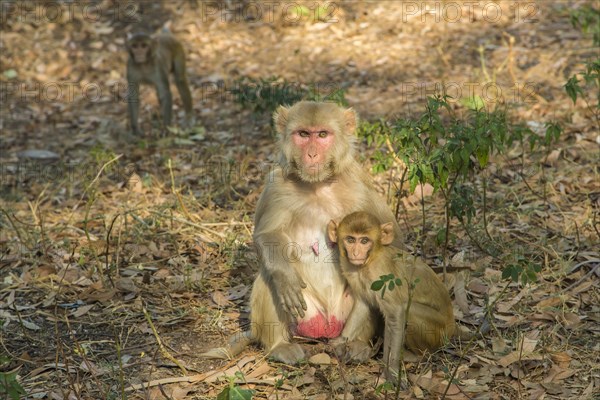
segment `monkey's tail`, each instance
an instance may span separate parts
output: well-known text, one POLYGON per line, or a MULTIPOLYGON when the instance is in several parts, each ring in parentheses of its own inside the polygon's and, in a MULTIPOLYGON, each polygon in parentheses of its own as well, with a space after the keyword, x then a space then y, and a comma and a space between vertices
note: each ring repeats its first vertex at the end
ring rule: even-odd
POLYGON ((240 334, 237 334, 231 337, 227 346, 223 347, 215 348, 200 354, 199 357, 201 358, 214 359, 227 359, 229 360, 236 356, 244 350, 247 346, 255 341, 255 339, 251 331, 245 331, 240 334))

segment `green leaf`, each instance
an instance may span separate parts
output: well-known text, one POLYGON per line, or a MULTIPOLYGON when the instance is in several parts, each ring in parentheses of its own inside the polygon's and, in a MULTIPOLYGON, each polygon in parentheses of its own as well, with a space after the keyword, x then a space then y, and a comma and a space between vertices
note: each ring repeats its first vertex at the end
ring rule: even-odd
POLYGON ((487 164, 489 159, 489 153, 486 149, 480 148, 479 148, 476 153, 476 154, 480 167, 484 168, 487 164))
POLYGON ((382 289, 385 283, 383 280, 380 280, 372 282, 371 286, 371 290, 376 291, 378 291, 382 289))
POLYGON ((410 188, 410 192, 413 193, 414 193, 415 190, 417 185, 419 184, 419 177, 415 174, 409 178, 410 188))
POLYGON ((16 371, 12 372, 5 372, 7 373, 0 372, 0 394, 8 394, 12 400, 18 400, 22 398, 26 393, 25 391, 16 379, 17 373, 16 371))
POLYGON ((395 284, 394 281, 390 281, 388 285, 388 289, 391 290, 392 290, 395 288, 395 284))
POLYGON ((510 278, 513 282, 518 282, 519 278, 519 276, 522 272, 523 270, 520 266, 516 265, 508 265, 502 272, 502 279, 506 279, 510 278))
POLYGON ((242 389, 236 385, 232 385, 234 386, 229 386, 225 388, 222 392, 217 395, 217 400, 251 400, 255 391, 247 389, 242 389))
POLYGON ((381 297, 383 300, 386 290, 386 286, 384 286, 381 292, 381 297))
POLYGON ((565 89, 567 93, 571 99, 573 103, 576 103, 577 98, 579 94, 583 95, 583 91, 579 84, 579 82, 576 75, 573 75, 567 82, 564 86, 565 89))
POLYGON ((480 96, 476 95, 471 97, 466 98, 462 98, 460 101, 464 106, 471 110, 480 110, 485 108, 485 102, 480 96))
POLYGON ((446 229, 444 228, 440 228, 442 229, 439 229, 436 235, 436 244, 439 246, 445 243, 446 233, 446 229))
POLYGON ((376 394, 380 394, 386 392, 395 390, 394 389, 394 384, 390 381, 386 381, 386 382, 376 387, 376 394))
POLYGON ((521 276, 521 281, 523 285, 530 283, 534 283, 537 282, 537 274, 532 270, 528 268, 524 272, 521 276))
POLYGON ((548 122, 545 124, 546 130, 545 139, 545 143, 548 147, 553 141, 556 142, 560 137, 561 132, 562 134, 562 128, 559 123, 555 122, 548 122))
POLYGON ((5 77, 8 79, 13 79, 17 77, 18 75, 17 71, 13 69, 8 69, 3 72, 4 77, 5 77))

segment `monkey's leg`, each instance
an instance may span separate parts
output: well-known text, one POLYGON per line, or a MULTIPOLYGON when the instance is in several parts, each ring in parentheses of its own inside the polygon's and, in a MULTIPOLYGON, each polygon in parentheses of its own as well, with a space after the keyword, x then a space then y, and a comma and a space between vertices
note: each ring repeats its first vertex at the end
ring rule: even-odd
POLYGON ((294 364, 304 358, 304 351, 300 345, 296 343, 290 343, 289 322, 287 316, 282 313, 275 304, 271 291, 264 280, 263 276, 259 274, 253 286, 251 298, 251 314, 250 319, 253 336, 259 340, 271 357, 279 361, 290 364, 294 364))
POLYGON ((358 298, 355 298, 355 302, 344 328, 340 337, 332 341, 337 355, 343 359, 348 361, 365 362, 373 356, 373 349, 370 342, 376 332, 379 322, 379 317, 365 302, 358 298))
POLYGON ((406 334, 406 347, 417 350, 435 350, 445 344, 449 338, 453 336, 455 332, 455 323, 451 312, 445 313, 419 303, 413 303, 409 312, 409 317, 408 326, 406 334))
POLYGON ((164 74, 160 74, 160 78, 156 84, 156 90, 159 101, 164 126, 171 126, 172 118, 172 96, 169 85, 168 76, 164 74))
POLYGON ((402 304, 396 309, 392 308, 392 315, 386 315, 384 338, 384 348, 383 359, 385 366, 385 375, 388 380, 397 380, 400 369, 400 354, 404 339, 405 321, 406 316, 404 308, 402 304))
POLYGON ((141 131, 139 127, 138 117, 139 113, 139 82, 128 81, 128 91, 127 95, 128 109, 130 121, 130 128, 135 135, 140 135, 141 131))
POLYGON ((193 112, 192 99, 185 64, 185 58, 183 52, 179 56, 175 57, 174 64, 174 68, 175 82, 183 104, 186 116, 186 123, 188 127, 193 125, 195 122, 192 112, 193 112))

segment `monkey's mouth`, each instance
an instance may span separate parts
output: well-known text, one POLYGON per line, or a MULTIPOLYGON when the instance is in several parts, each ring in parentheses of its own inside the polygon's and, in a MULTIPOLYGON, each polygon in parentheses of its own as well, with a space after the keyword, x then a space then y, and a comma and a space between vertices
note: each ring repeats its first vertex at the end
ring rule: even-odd
POLYGON ((323 162, 316 162, 312 164, 306 164, 303 168, 305 173, 310 175, 317 176, 322 180, 328 178, 334 171, 334 163, 325 161, 323 162))
POLYGON ((322 170, 322 163, 317 162, 317 163, 310 164, 305 166, 305 168, 306 170, 312 172, 310 173, 318 172, 321 168, 322 170))
POLYGON ((354 264, 352 265, 360 266, 366 263, 367 258, 349 258, 350 263, 354 264))

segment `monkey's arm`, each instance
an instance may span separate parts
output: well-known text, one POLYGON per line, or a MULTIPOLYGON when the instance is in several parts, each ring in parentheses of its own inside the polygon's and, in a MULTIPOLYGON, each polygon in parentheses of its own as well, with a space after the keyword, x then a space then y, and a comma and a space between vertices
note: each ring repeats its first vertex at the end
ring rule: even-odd
POLYGON ((272 291, 275 302, 280 304, 284 311, 295 316, 304 317, 307 306, 301 290, 307 286, 290 263, 289 260, 295 258, 286 257, 285 251, 286 245, 292 242, 291 238, 284 232, 284 227, 288 225, 292 217, 288 210, 280 206, 276 199, 278 191, 273 188, 273 183, 277 178, 275 170, 269 177, 269 182, 260 197, 255 214, 255 223, 254 240, 261 261, 261 269, 264 273, 268 284, 272 291))
POLYGON ((278 302, 285 312, 294 316, 304 317, 307 306, 301 290, 307 287, 303 279, 299 276, 295 269, 289 263, 290 259, 296 259, 296 255, 289 256, 286 261, 286 245, 292 242, 290 238, 281 232, 271 232, 256 234, 254 240, 260 258, 262 262, 262 268, 268 285, 272 291, 276 302, 278 302))

